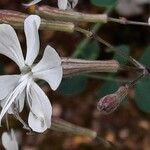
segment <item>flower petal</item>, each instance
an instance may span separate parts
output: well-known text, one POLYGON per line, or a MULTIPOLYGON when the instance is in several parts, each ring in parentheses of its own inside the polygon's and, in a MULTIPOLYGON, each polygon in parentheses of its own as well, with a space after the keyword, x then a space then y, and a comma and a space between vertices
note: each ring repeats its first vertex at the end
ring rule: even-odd
POLYGON ((43 57, 39 63, 32 68, 33 76, 35 78, 41 79, 47 81, 53 90, 56 90, 58 87, 62 79, 63 72, 61 64, 61 59, 55 50, 51 46, 47 46, 44 53, 43 57))
POLYGON ((9 109, 9 107, 10 109, 12 104, 18 96, 19 95, 23 92, 26 86, 27 82, 26 80, 22 82, 13 90, 14 91, 10 93, 8 97, 7 95, 6 101, 3 107, 2 108, 1 112, 0 113, 0 123, 1 125, 1 120, 5 114, 9 109))
POLYGON ((20 44, 15 31, 10 25, 4 24, 0 24, 0 53, 8 57, 14 61, 20 68, 24 67, 24 60, 20 44))
POLYGON ((15 134, 13 130, 11 130, 11 133, 5 132, 2 134, 2 143, 5 149, 8 150, 18 150, 18 144, 16 139, 15 134))
POLYGON ((32 1, 27 4, 23 4, 23 6, 28 7, 36 4, 40 2, 42 0, 34 0, 32 1))
POLYGON ((12 91, 13 91, 13 90, 18 84, 19 78, 20 80, 20 75, 2 75, 4 76, 0 76, 0 100, 4 99, 4 97, 5 99, 7 95, 12 91))
POLYGON ((65 10, 66 8, 67 10, 67 6, 68 0, 58 0, 58 5, 59 9, 65 10))
POLYGON ((43 132, 48 128, 50 128, 51 124, 51 122, 52 108, 49 100, 45 93, 42 90, 35 82, 32 82, 30 85, 29 91, 27 92, 28 94, 28 101, 30 101, 30 104, 29 104, 31 108, 30 108, 31 110, 29 114, 28 122, 29 126, 33 129, 33 131, 39 132, 43 132))
POLYGON ((24 91, 20 93, 16 99, 18 112, 22 112, 23 108, 24 108, 25 96, 25 89, 24 91))
POLYGON ((62 69, 61 63, 61 59, 57 53, 52 47, 48 46, 47 46, 44 53, 43 57, 39 63, 32 68, 33 76, 35 78, 41 79, 47 81, 53 90, 56 90, 58 87, 62 79, 63 72, 62 69))
MULTIPOLYGON (((8 113, 11 114, 23 112, 22 111, 24 107, 25 97, 25 90, 19 94, 16 98, 14 102, 12 104, 8 110, 8 113)), ((2 108, 3 107, 5 103, 5 101, 4 99, 1 103, 2 108)))
POLYGON ((27 45, 27 53, 25 63, 29 66, 31 66, 33 63, 38 54, 39 50, 39 36, 38 31, 41 21, 40 17, 36 15, 31 15, 25 19, 24 26, 25 33, 26 37, 27 45))
POLYGON ((79 0, 72 0, 72 8, 73 8, 77 5, 78 1, 79 0))

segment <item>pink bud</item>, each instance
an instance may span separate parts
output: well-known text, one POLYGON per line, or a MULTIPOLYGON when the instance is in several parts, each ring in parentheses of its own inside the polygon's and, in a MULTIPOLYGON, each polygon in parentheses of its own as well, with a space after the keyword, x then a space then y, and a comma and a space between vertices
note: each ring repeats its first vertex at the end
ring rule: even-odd
POLYGON ((104 96, 106 97, 101 98, 97 105, 97 109, 102 113, 104 114, 108 114, 112 113, 116 108, 117 110, 117 108, 125 97, 127 96, 128 92, 128 87, 126 84, 125 86, 121 86, 115 93, 104 96))

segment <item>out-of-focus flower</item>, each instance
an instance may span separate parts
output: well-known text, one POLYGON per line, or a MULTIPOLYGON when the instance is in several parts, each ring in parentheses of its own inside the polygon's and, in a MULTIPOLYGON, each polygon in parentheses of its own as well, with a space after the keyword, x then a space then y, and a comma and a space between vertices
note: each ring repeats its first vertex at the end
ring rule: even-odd
POLYGON ((148 19, 148 24, 150 27, 150 16, 148 19))
POLYGON ((28 120, 28 123, 32 130, 38 132, 44 132, 48 128, 50 128, 51 124, 52 107, 48 98, 39 86, 35 82, 36 79, 41 79, 47 81, 53 91, 57 89, 62 79, 62 72, 61 59, 57 53, 52 47, 48 46, 46 47, 44 52, 43 57, 37 64, 33 64, 33 63, 39 52, 39 38, 38 31, 40 24, 41 20, 39 16, 31 15, 25 19, 24 24, 24 28, 26 37, 27 45, 27 50, 26 59, 24 60, 20 44, 14 29, 10 25, 6 24, 0 24, 0 53, 8 57, 14 61, 19 67, 21 74, 17 75, 6 75, 0 76, 0 103, 2 107, 2 110, 0 114, 0 122, 6 112, 13 114, 17 113, 22 111, 24 107, 25 95, 30 109, 28 120))
POLYGON ((1 139, 2 137, 2 143, 5 149, 8 150, 18 150, 18 148, 19 150, 18 145, 14 131, 11 129, 11 132, 5 132, 3 133, 1 139))
POLYGON ((119 14, 126 16, 137 15, 143 12, 143 10, 142 5, 145 4, 150 4, 150 1, 148 0, 118 0, 117 7, 116 5, 116 10, 117 10, 119 14))
MULTIPOLYGON (((64 10, 73 8, 77 5, 78 1, 79 0, 58 0, 58 5, 59 9, 64 10)), ((42 0, 34 0, 29 3, 27 4, 24 4, 24 6, 28 7, 32 5, 34 5, 40 2, 42 0)))

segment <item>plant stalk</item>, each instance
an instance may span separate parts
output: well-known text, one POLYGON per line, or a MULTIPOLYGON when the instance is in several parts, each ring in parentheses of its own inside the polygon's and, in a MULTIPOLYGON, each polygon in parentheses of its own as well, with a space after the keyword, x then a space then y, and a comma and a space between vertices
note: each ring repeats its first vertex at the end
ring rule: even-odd
POLYGON ((131 21, 123 17, 119 18, 115 18, 109 17, 106 13, 100 14, 91 14, 79 12, 71 11, 68 10, 68 11, 61 10, 57 8, 55 8, 48 6, 39 6, 41 7, 37 7, 37 9, 35 11, 37 14, 47 19, 51 19, 55 20, 71 22, 87 22, 100 23, 104 23, 113 22, 125 25, 134 25, 149 26, 148 22, 145 22, 131 21))
POLYGON ((81 22, 100 22, 107 23, 107 15, 105 14, 89 14, 72 11, 68 11, 60 10, 59 9, 48 6, 39 6, 41 7, 37 7, 36 12, 39 15, 45 18, 50 19, 58 20, 63 21, 67 21, 72 22, 76 21, 81 22))
POLYGON ((115 60, 102 61, 98 61, 94 60, 96 61, 86 60, 78 59, 66 58, 62 58, 62 64, 63 70, 64 74, 63 72, 64 77, 65 77, 78 74, 83 73, 100 72, 117 72, 120 68, 120 67, 119 63, 115 60))

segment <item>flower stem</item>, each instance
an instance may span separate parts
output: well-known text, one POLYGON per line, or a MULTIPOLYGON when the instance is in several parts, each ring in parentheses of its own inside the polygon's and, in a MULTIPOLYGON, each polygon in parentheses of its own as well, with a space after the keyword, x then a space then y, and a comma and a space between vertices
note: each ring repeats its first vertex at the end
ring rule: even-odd
POLYGON ((67 11, 59 10, 59 9, 48 6, 39 6, 41 7, 37 7, 36 13, 43 17, 47 19, 52 19, 62 21, 73 22, 71 21, 86 22, 100 22, 107 23, 107 15, 105 14, 89 14, 83 13, 72 11, 67 11))
POLYGON ((64 58, 62 58, 62 64, 64 75, 63 73, 64 77, 81 73, 100 72, 116 72, 120 69, 120 65, 119 64, 116 60, 100 61, 94 61, 78 59, 64 58))
POLYGON ((40 6, 39 8, 38 6, 35 12, 39 15, 47 19, 51 19, 55 20, 71 22, 86 22, 103 23, 113 22, 117 23, 127 25, 127 24, 134 25, 149 26, 148 22, 143 22, 133 21, 127 20, 127 19, 123 17, 118 19, 119 18, 115 18, 109 17, 106 13, 100 14, 90 14, 78 12, 72 11, 66 11, 55 8, 48 6, 40 6))

